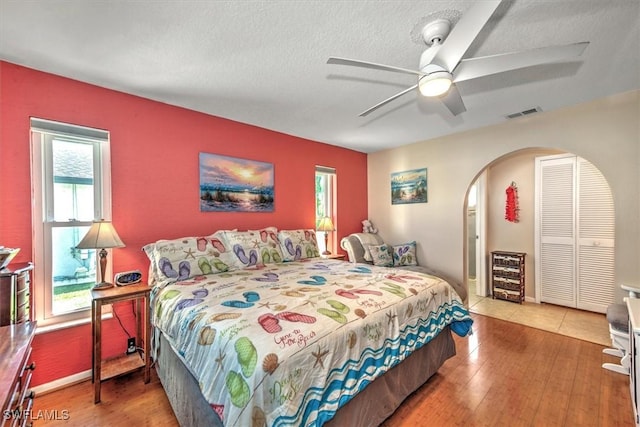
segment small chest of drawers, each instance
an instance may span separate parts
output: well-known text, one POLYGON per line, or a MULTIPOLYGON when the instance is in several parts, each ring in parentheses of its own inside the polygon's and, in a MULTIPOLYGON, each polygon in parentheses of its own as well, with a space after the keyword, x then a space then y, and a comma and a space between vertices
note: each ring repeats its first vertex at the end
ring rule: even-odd
POLYGON ((518 252, 492 251, 491 265, 492 293, 494 299, 501 299, 509 301, 521 303, 524 301, 525 277, 525 253, 518 252))
POLYGON ((19 264, 0 270, 0 326, 4 326, 24 322, 31 320, 31 305, 30 301, 31 287, 31 272, 33 269, 33 264, 29 263, 19 264))
POLYGON ((34 394, 29 388, 32 373, 35 368, 35 363, 31 359, 31 346, 36 327, 35 322, 21 322, 23 323, 0 327, 0 400, 2 413, 0 417, 0 427, 11 427, 32 425, 30 415, 33 404, 34 394))

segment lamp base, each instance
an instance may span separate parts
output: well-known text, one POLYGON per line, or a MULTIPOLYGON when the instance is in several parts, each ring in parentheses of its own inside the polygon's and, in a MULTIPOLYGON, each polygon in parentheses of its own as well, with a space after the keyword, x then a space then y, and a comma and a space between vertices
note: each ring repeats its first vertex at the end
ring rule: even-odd
POLYGON ((331 253, 328 249, 328 232, 325 231, 324 241, 325 245, 325 249, 322 253, 323 256, 330 255, 331 253))
POLYGON ((93 287, 92 289, 95 290, 101 290, 110 288, 114 286, 112 283, 104 282, 100 282, 102 283, 96 283, 93 287))

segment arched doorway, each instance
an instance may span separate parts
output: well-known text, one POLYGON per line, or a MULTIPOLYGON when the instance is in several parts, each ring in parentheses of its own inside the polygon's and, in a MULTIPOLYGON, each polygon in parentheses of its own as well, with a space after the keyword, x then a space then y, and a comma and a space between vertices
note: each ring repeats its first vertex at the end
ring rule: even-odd
MULTIPOLYGON (((535 211, 536 207, 535 194, 536 189, 535 176, 535 158, 548 155, 567 154, 557 150, 533 148, 512 152, 495 160, 482 169, 469 184, 465 201, 466 214, 464 218, 465 238, 464 244, 466 280, 469 290, 470 299, 477 295, 482 295, 482 290, 476 290, 476 282, 472 278, 473 271, 471 258, 476 259, 475 272, 480 271, 479 263, 488 268, 488 256, 492 250, 500 250, 526 253, 525 300, 529 302, 540 302, 540 297, 536 290, 536 238, 535 211), (474 256, 475 249, 473 236, 474 228, 470 223, 469 207, 470 194, 477 188, 476 181, 482 174, 486 175, 486 184, 483 189, 484 194, 477 194, 476 198, 484 198, 486 201, 483 213, 486 219, 486 225, 477 230, 477 235, 486 241, 486 250, 474 256), (518 187, 520 215, 517 223, 505 222, 505 190, 512 183, 516 183, 518 187)), ((486 295, 490 295, 491 274, 489 270, 484 278, 486 295)), ((606 286, 615 290, 615 284, 611 283, 606 286)), ((475 215, 482 215, 477 206, 475 215)), ((611 274, 613 274, 613 265, 611 265, 611 274)))

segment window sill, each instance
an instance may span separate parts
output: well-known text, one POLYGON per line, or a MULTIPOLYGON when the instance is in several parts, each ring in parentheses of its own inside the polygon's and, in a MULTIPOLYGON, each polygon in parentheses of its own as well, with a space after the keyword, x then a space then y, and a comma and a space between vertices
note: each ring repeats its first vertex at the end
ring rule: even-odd
MULTIPOLYGON (((36 335, 49 333, 56 331, 75 327, 91 323, 91 317, 87 316, 86 318, 77 319, 68 321, 64 321, 56 323, 49 324, 42 326, 37 326, 36 335)), ((109 319, 113 317, 112 313, 110 311, 102 314, 102 320, 109 319)))

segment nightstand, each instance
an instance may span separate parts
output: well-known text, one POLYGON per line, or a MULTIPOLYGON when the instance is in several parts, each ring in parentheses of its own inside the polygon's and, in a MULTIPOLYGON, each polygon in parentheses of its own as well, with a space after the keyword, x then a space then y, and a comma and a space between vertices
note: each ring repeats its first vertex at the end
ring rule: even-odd
POLYGON ((92 360, 93 374, 92 379, 95 388, 94 403, 100 403, 100 396, 101 382, 113 377, 129 373, 142 368, 144 373, 144 383, 150 383, 150 342, 151 338, 149 300, 151 289, 146 283, 137 284, 91 291, 92 305, 92 329, 93 345, 92 360), (102 360, 101 351, 102 327, 102 305, 134 300, 137 324, 136 344, 137 352, 110 359, 102 360))
POLYGON ((321 255, 321 258, 329 259, 344 260, 345 260, 345 254, 330 254, 328 255, 321 255))

